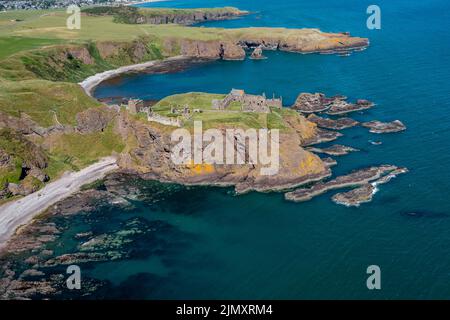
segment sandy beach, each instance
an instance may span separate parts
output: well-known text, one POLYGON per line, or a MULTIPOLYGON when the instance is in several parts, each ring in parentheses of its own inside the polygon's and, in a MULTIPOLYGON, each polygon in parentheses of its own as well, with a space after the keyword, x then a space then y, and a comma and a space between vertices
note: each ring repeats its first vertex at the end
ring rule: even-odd
POLYGON ((163 63, 168 61, 181 60, 187 58, 184 56, 177 56, 162 60, 154 60, 143 63, 125 66, 116 69, 110 70, 96 74, 87 78, 79 84, 85 91, 91 97, 93 91, 97 85, 104 81, 115 77, 125 73, 143 71, 158 64, 159 63, 163 63))
POLYGON ((59 179, 46 185, 43 189, 20 199, 0 206, 0 249, 5 246, 9 238, 13 235, 17 228, 28 223, 37 215, 52 205, 61 200, 78 191, 80 187, 86 184, 102 178, 108 173, 118 168, 115 157, 108 157, 102 159, 98 162, 87 167, 77 172, 70 172, 66 173, 59 179))

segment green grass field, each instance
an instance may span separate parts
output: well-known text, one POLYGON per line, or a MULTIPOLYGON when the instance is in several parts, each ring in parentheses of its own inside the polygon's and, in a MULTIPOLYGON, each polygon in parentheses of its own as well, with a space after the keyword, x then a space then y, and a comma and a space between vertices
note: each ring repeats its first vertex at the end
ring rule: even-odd
POLYGON ((44 80, 28 80, 26 81, 8 81, 0 82, 0 110, 10 115, 18 117, 21 112, 26 113, 33 120, 43 127, 47 127, 58 124, 69 125, 76 125, 75 118, 76 114, 91 107, 102 105, 94 99, 86 95, 82 89, 76 84, 63 82, 58 83, 44 80))
MULTIPOLYGON (((13 11, 4 13, 0 13, 0 37, 18 37, 45 39, 59 39, 77 43, 89 40, 104 41, 129 41, 140 36, 153 36, 159 38, 181 38, 199 40, 216 40, 221 38, 221 29, 213 28, 201 28, 187 27, 175 25, 137 25, 114 23, 112 16, 93 16, 81 15, 81 30, 69 30, 66 26, 66 21, 69 15, 64 11, 59 10, 45 11, 20 11, 13 11)), ((3 48, 0 48, 0 55, 2 55, 3 48)))
POLYGON ((0 37, 0 60, 9 56, 17 52, 28 50, 37 49, 37 48, 49 46, 63 43, 63 40, 57 39, 30 38, 13 36, 11 37, 0 37))
POLYGON ((124 149, 125 145, 120 136, 115 133, 111 124, 102 132, 97 132, 86 134, 82 134, 70 133, 48 138, 49 150, 52 156, 51 165, 49 171, 54 175, 61 171, 61 168, 68 167, 73 170, 78 170, 93 163, 102 157, 108 156, 115 152, 119 153, 124 149))

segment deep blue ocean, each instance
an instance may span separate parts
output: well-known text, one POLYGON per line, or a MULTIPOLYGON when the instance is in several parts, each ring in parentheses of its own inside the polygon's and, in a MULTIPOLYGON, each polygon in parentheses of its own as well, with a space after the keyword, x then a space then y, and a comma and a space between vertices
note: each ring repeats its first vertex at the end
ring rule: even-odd
MULTIPOLYGON (((409 167, 410 172, 381 187, 372 202, 353 209, 337 205, 330 200, 331 192, 306 203, 291 203, 284 200, 282 194, 249 194, 235 197, 229 189, 176 187, 164 192, 149 194, 147 200, 135 201, 136 208, 126 212, 113 207, 107 214, 112 219, 137 216, 150 221, 157 221, 166 225, 158 233, 158 245, 162 249, 147 255, 117 262, 101 263, 85 272, 91 276, 111 281, 116 296, 153 299, 182 298, 290 299, 303 298, 335 299, 450 298, 450 113, 450 3, 446 0, 380 0, 375 3, 381 7, 382 30, 369 30, 366 26, 366 9, 373 1, 289 0, 265 1, 243 0, 187 0, 162 2, 144 6, 173 7, 196 7, 231 6, 253 11, 253 14, 236 20, 204 23, 205 27, 235 27, 264 26, 298 28, 305 27, 334 32, 348 31, 353 35, 371 38, 368 50, 345 57, 313 54, 309 55, 266 51, 268 59, 260 61, 248 60, 241 62, 218 61, 195 67, 179 73, 154 75, 147 74, 124 77, 121 81, 102 85, 96 91, 96 97, 122 96, 158 99, 171 94, 192 91, 226 93, 232 88, 242 88, 249 92, 282 95, 286 104, 291 104, 300 92, 322 92, 328 95, 343 94, 351 100, 362 98, 374 101, 377 105, 372 110, 351 116, 359 120, 401 120, 408 127, 407 131, 397 134, 375 135, 362 128, 347 129, 338 143, 357 147, 360 151, 337 159, 339 165, 332 170, 336 174, 344 174, 354 169, 386 163, 409 167), (369 291, 366 286, 366 267, 377 264, 381 269, 381 290, 369 291), (383 145, 371 145, 369 140, 383 141, 383 145)), ((146 190, 152 193, 156 186, 146 190)))

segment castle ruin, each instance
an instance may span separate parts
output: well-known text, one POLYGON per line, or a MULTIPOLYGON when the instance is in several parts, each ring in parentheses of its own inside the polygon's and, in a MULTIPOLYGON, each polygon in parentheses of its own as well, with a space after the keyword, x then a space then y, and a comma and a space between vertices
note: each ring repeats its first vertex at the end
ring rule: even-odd
POLYGON ((129 101, 128 99, 128 104, 127 108, 131 114, 136 114, 143 111, 144 107, 144 105, 143 100, 139 99, 130 99, 129 101))
POLYGON ((276 99, 274 95, 272 99, 267 99, 264 93, 261 95, 256 95, 246 94, 244 90, 236 89, 232 89, 229 94, 227 94, 223 100, 214 99, 212 102, 212 109, 217 110, 226 110, 232 102, 237 102, 241 103, 241 111, 246 112, 252 112, 269 113, 271 107, 278 108, 282 108, 282 97, 276 99))

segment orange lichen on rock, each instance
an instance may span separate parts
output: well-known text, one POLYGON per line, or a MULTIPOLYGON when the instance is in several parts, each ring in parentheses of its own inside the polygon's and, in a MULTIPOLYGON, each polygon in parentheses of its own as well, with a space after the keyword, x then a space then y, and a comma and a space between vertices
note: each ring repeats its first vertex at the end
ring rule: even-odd
POLYGON ((305 156, 300 162, 298 167, 300 171, 301 172, 305 174, 313 174, 320 173, 324 171, 324 165, 322 161, 321 161, 319 157, 309 152, 305 152, 305 156))
POLYGON ((190 170, 193 173, 197 175, 206 174, 211 174, 215 172, 215 170, 214 165, 205 163, 199 164, 194 164, 192 161, 190 165, 189 163, 187 166, 190 170))

